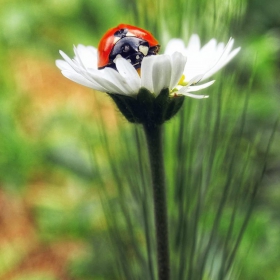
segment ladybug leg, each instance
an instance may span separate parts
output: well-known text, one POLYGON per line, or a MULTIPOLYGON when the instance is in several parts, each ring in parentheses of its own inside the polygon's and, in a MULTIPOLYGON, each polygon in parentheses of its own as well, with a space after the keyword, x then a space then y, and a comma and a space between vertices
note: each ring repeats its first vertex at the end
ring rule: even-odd
POLYGON ((159 50, 160 50, 160 46, 158 46, 160 45, 149 48, 148 55, 154 55, 158 54, 159 50))

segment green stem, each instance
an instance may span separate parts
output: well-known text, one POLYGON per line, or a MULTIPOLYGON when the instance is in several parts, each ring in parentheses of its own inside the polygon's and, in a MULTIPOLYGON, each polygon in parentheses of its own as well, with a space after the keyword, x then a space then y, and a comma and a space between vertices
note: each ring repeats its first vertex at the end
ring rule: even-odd
POLYGON ((167 207, 166 198, 165 175, 164 168, 163 155, 162 132, 162 127, 159 125, 143 124, 144 128, 149 152, 150 164, 152 176, 153 191, 154 205, 155 223, 156 231, 157 253, 158 273, 158 280, 169 280, 170 278, 169 254, 168 237, 167 207))

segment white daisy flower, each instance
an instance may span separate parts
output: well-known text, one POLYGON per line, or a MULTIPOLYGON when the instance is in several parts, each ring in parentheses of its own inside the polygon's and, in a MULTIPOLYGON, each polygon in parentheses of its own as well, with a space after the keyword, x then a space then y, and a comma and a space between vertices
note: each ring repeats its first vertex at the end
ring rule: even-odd
MULTIPOLYGON (((169 41, 167 45, 165 50, 165 54, 171 55, 176 51, 181 53, 188 58, 183 72, 184 76, 181 81, 181 85, 188 84, 195 84, 198 82, 205 80, 221 69, 224 66, 240 51, 240 47, 233 50, 232 49, 234 43, 234 39, 230 38, 226 46, 224 43, 218 43, 216 39, 212 39, 205 45, 201 49, 201 45, 199 35, 193 34, 190 39, 186 47, 182 39, 173 39, 169 41)), ((200 85, 200 89, 205 88, 211 85, 215 81, 213 81, 200 85)), ((181 88, 178 93, 180 93, 180 91, 184 91, 184 88, 181 88)))
POLYGON ((234 41, 232 38, 225 47, 223 43, 219 43, 214 39, 210 40, 204 47, 200 48, 200 40, 198 35, 192 35, 186 48, 184 42, 179 39, 173 39, 168 43, 164 55, 159 55, 144 57, 141 67, 141 76, 128 61, 121 57, 117 57, 115 61, 117 71, 111 68, 97 69, 97 49, 93 47, 80 45, 74 48, 75 55, 74 59, 70 59, 64 52, 59 51, 64 60, 56 60, 57 67, 61 69, 63 75, 69 79, 80 84, 103 92, 119 94, 130 96, 136 96, 142 86, 147 89, 156 96, 165 88, 169 88, 171 95, 183 95, 195 98, 204 98, 209 96, 203 95, 196 95, 191 93, 208 87, 214 83, 213 81, 199 85, 197 83, 206 79, 222 68, 226 64, 239 52, 240 48, 231 51, 234 41))
MULTIPOLYGON (((130 96, 136 96, 142 86, 147 89, 156 96, 159 94, 162 89, 169 88, 170 92, 176 92, 177 86, 183 74, 187 59, 184 55, 178 52, 173 52, 171 55, 167 54, 144 57, 141 66, 141 75, 139 75, 136 69, 128 61, 121 57, 117 57, 115 61, 117 71, 111 68, 97 69, 97 50, 95 47, 79 45, 74 48, 75 55, 74 59, 70 59, 64 52, 59 51, 64 60, 56 60, 57 67, 61 69, 63 75, 69 79, 80 84, 102 92, 120 94, 130 96)), ((189 93, 206 87, 205 85, 199 86, 193 86, 191 81, 187 84, 181 86, 177 94, 198 98, 203 98, 208 96, 191 94, 189 93)))

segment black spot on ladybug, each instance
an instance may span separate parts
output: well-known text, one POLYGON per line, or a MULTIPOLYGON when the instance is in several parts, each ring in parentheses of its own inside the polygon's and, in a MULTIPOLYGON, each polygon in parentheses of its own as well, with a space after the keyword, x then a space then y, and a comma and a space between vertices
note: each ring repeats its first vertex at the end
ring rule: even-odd
POLYGON ((128 31, 128 29, 121 29, 117 31, 114 33, 115 38, 116 37, 124 38, 126 35, 128 31))
POLYGON ((129 45, 125 45, 123 46, 122 47, 122 52, 129 52, 130 50, 130 46, 129 45))

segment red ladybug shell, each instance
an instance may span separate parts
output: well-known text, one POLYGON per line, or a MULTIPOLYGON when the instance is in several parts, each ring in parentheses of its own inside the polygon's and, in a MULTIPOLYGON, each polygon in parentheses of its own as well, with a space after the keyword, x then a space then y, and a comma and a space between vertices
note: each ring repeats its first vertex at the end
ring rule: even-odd
POLYGON ((101 39, 98 46, 98 68, 100 69, 106 67, 109 62, 109 57, 112 50, 116 42, 116 38, 114 34, 119 30, 122 29, 126 29, 136 37, 144 40, 148 42, 150 47, 154 47, 159 45, 158 41, 155 39, 151 33, 143 29, 133 26, 125 24, 121 24, 117 26, 117 27, 109 29, 104 35, 101 39))

